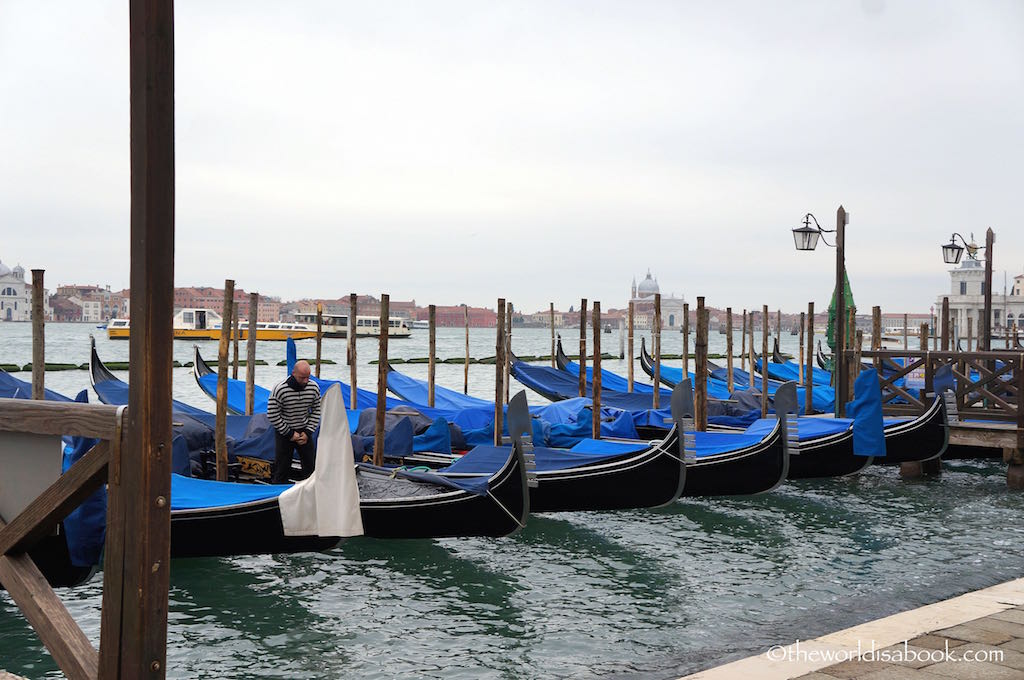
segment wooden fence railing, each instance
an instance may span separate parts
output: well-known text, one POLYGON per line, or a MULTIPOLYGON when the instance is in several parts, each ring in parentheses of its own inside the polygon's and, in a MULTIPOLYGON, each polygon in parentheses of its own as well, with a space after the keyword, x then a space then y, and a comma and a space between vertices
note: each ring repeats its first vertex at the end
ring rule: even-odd
MULTIPOLYGON (((60 456, 56 436, 77 435, 100 439, 98 443, 64 473, 56 478, 14 516, 0 518, 0 580, 64 673, 70 678, 116 677, 121 647, 123 643, 119 611, 123 578, 124 515, 116 510, 123 507, 119 470, 121 446, 126 407, 13 399, 0 399, 0 443, 13 435, 52 435, 45 441, 53 446, 53 456, 60 456), (108 496, 100 651, 96 651, 26 551, 41 538, 51 533, 56 525, 105 482, 108 496)), ((16 459, 9 449, 6 464, 16 459)), ((33 460, 22 460, 25 467, 33 466, 33 460)))

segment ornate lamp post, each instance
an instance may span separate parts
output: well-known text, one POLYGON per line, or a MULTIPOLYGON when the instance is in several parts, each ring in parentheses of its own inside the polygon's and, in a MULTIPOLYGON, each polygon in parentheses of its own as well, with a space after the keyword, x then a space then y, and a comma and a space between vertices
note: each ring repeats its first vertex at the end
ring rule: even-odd
POLYGON ((964 237, 955 231, 951 236, 950 242, 941 246, 944 263, 949 264, 959 264, 965 248, 968 254, 969 259, 976 260, 978 250, 985 250, 985 269, 983 289, 984 303, 983 317, 979 331, 980 337, 979 349, 983 351, 990 351, 992 314, 992 264, 994 240, 994 233, 990 227, 986 232, 986 246, 980 247, 972 240, 969 244, 964 237), (958 238, 963 245, 956 244, 958 238))
POLYGON ((807 251, 814 250, 820 237, 828 246, 836 248, 836 282, 835 293, 836 305, 835 364, 836 386, 836 414, 841 417, 845 415, 845 400, 848 389, 848 378, 843 353, 845 347, 846 333, 845 290, 845 227, 849 221, 849 215, 841 205, 837 211, 835 231, 821 228, 813 214, 807 213, 804 218, 804 226, 793 229, 796 250, 807 251), (835 243, 831 244, 821 236, 835 233, 835 243), (814 227, 810 227, 813 220, 814 227))

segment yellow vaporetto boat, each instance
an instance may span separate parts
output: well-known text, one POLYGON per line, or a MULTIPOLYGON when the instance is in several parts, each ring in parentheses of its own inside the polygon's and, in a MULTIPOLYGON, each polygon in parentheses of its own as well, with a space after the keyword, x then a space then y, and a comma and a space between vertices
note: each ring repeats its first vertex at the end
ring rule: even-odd
MULTIPOLYGON (((219 340, 221 335, 222 317, 219 313, 209 309, 184 308, 177 311, 173 318, 173 337, 177 339, 198 340, 219 340)), ((281 322, 257 322, 256 340, 274 340, 283 341, 290 337, 296 340, 316 338, 316 330, 304 324, 281 322)), ((108 339, 128 339, 130 335, 130 319, 112 319, 107 326, 108 339)), ((242 322, 239 329, 240 340, 248 340, 248 323, 242 322)))

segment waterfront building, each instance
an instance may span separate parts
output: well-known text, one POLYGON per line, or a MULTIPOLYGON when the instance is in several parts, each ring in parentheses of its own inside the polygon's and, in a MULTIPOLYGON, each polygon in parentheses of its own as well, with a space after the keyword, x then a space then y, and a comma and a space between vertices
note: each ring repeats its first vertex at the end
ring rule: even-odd
MULTIPOLYGON (((981 325, 984 311, 984 263, 978 259, 964 258, 959 266, 950 270, 951 282, 949 293, 937 297, 934 309, 937 316, 940 312, 944 296, 949 298, 950 315, 957 337, 967 337, 967 319, 972 318, 975 338, 981 325)), ((994 336, 1003 336, 1015 323, 1018 328, 1024 328, 1024 296, 1021 292, 1024 275, 1015 276, 1013 288, 999 293, 993 290, 992 295, 992 332, 994 336)))
MULTIPOLYGON (((645 277, 638 285, 635 276, 632 283, 630 299, 634 304, 634 324, 637 329, 650 329, 653 324, 655 295, 661 291, 656 278, 653 277, 649 269, 645 277)), ((662 328, 672 328, 681 327, 683 323, 683 306, 686 302, 684 297, 679 297, 672 294, 661 296, 661 310, 662 328)))
POLYGON ((0 321, 27 321, 31 319, 31 287, 25 280, 25 270, 19 264, 12 269, 0 261, 0 321))

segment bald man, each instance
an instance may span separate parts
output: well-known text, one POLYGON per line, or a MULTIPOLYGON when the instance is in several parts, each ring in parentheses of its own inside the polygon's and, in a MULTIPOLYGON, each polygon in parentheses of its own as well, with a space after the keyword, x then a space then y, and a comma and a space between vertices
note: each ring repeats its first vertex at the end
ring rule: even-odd
POLYGON ((307 361, 301 360, 295 363, 291 376, 277 385, 270 394, 267 411, 269 419, 275 430, 275 462, 271 482, 280 484, 287 483, 294 453, 298 451, 302 472, 302 480, 313 472, 315 461, 314 434, 319 426, 321 410, 321 395, 317 383, 310 380, 310 366, 307 361))

